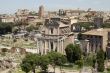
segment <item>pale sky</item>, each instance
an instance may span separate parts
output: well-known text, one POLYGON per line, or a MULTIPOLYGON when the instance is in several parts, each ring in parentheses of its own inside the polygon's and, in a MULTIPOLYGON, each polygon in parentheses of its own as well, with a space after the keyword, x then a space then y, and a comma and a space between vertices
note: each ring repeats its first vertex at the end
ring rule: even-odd
POLYGON ((42 5, 44 5, 46 10, 50 10, 65 9, 76 9, 78 8, 83 9, 92 8, 94 10, 104 10, 109 11, 110 9, 110 0, 0 0, 0 14, 3 13, 13 13, 18 9, 27 9, 32 10, 36 11, 35 10, 37 11, 39 6, 42 5))

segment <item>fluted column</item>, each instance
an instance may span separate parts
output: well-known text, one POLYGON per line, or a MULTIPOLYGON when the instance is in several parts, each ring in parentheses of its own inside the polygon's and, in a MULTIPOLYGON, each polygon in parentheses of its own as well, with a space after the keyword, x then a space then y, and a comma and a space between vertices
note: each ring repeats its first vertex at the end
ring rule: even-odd
POLYGON ((62 54, 64 54, 64 38, 62 41, 62 54))
POLYGON ((38 45, 39 41, 37 40, 36 39, 37 43, 36 42, 37 46, 37 52, 39 55, 39 43, 38 45))
POLYGON ((49 52, 51 52, 50 40, 48 42, 49 46, 48 50, 49 48, 49 52))
POLYGON ((59 52, 59 47, 60 49, 59 42, 59 38, 57 42, 58 45, 57 52, 59 52))

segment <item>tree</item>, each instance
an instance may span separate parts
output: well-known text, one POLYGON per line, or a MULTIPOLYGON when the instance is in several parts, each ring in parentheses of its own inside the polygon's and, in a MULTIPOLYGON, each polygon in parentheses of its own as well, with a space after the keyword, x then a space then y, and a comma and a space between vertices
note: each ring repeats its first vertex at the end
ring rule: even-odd
POLYGON ((13 33, 16 34, 17 34, 18 30, 17 26, 16 28, 15 26, 12 30, 13 33))
POLYGON ((103 28, 110 28, 110 23, 104 23, 100 26, 103 28))
POLYGON ((22 70, 23 71, 27 73, 29 73, 31 70, 31 65, 25 60, 24 59, 20 65, 22 70))
POLYGON ((6 54, 7 51, 8 53, 8 49, 4 48, 1 49, 1 53, 4 57, 6 54))
MULTIPOLYGON (((29 53, 29 54, 26 55, 21 64, 21 67, 23 71, 26 66, 25 65, 27 65, 27 66, 28 67, 29 65, 30 69, 34 72, 32 73, 35 73, 35 69, 37 65, 38 66, 40 62, 40 56, 38 55, 29 53), (23 66, 22 67, 22 65, 23 65, 23 66)), ((30 70, 27 70, 29 68, 27 68, 25 69, 28 71, 30 70)), ((26 71, 25 70, 25 72, 26 72, 26 71)))
POLYGON ((1 51, 3 52, 7 52, 9 50, 5 48, 2 48, 1 51))
POLYGON ((65 50, 67 58, 67 60, 71 63, 73 63, 73 51, 74 45, 73 44, 69 44, 69 46, 68 44, 65 50))
POLYGON ((60 66, 60 72, 61 70, 62 65, 66 63, 67 62, 67 58, 63 55, 60 54, 58 57, 56 64, 56 65, 60 66))
POLYGON ((95 67, 96 59, 96 55, 93 54, 95 53, 91 53, 87 55, 85 59, 85 64, 88 66, 92 66, 94 68, 95 67))
POLYGON ((29 25, 27 20, 25 19, 20 19, 22 20, 19 19, 15 21, 15 27, 18 27, 18 31, 20 31, 22 29, 27 29, 25 28, 28 24, 29 25))
POLYGON ((82 27, 86 29, 87 30, 88 30, 92 29, 93 23, 89 22, 82 22, 78 23, 80 27, 82 27))
POLYGON ((96 56, 94 56, 93 59, 93 63, 92 67, 95 68, 96 58, 96 56))
POLYGON ((4 23, 0 22, 0 34, 6 34, 10 32, 12 32, 13 24, 14 23, 4 23))
POLYGON ((35 28, 33 29, 37 30, 41 29, 39 28, 44 24, 41 22, 37 22, 35 28))
POLYGON ((94 15, 89 14, 89 10, 87 15, 85 15, 85 19, 86 18, 88 22, 90 22, 90 18, 94 15))
POLYGON ((66 60, 67 61, 65 56, 57 52, 52 52, 48 53, 48 58, 49 56, 50 63, 53 67, 54 69, 54 73, 55 73, 55 69, 56 65, 60 66, 60 70, 61 68, 61 64, 62 66, 65 62, 66 64, 66 60))
POLYGON ((33 25, 29 25, 31 26, 26 27, 26 31, 30 32, 34 30, 34 26, 33 25))
POLYGON ((83 60, 78 60, 74 63, 79 66, 80 69, 83 65, 83 60))
POLYGON ((37 13, 33 11, 28 13, 30 14, 28 15, 35 16, 37 15, 37 13))
POLYGON ((37 21, 36 26, 39 25, 43 25, 43 23, 42 22, 38 22, 37 21))
POLYGON ((80 32, 78 35, 78 40, 82 40, 82 34, 80 32))
POLYGON ((42 57, 41 55, 40 62, 40 66, 44 73, 45 72, 46 73, 48 68, 49 60, 48 56, 44 55, 42 57))
POLYGON ((104 70, 104 60, 105 54, 103 50, 104 49, 100 49, 97 53, 97 59, 96 57, 97 61, 98 66, 97 69, 99 72, 103 72, 104 70))
POLYGON ((28 25, 28 21, 25 19, 21 19, 23 20, 19 20, 15 21, 15 26, 18 26, 19 27, 28 25))
POLYGON ((81 59, 82 52, 79 46, 80 45, 76 45, 71 44, 67 45, 67 46, 65 50, 67 58, 70 63, 76 63, 74 62, 81 59))

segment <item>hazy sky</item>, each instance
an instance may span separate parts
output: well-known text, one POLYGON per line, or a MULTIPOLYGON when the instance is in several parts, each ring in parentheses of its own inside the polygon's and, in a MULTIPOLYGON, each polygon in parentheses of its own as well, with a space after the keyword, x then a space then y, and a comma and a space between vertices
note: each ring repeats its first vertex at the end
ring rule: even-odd
POLYGON ((34 10, 34 11, 38 9, 39 5, 44 5, 46 10, 50 10, 65 9, 75 9, 79 8, 84 9, 90 8, 100 10, 110 10, 110 0, 0 0, 0 13, 13 13, 18 9, 27 9, 34 10))

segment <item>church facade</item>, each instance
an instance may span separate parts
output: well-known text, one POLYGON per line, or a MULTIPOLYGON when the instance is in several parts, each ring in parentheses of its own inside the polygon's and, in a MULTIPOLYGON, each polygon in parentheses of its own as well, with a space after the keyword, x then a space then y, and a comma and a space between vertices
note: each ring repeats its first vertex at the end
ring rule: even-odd
POLYGON ((60 53, 65 54, 65 49, 68 44, 73 43, 74 43, 74 34, 72 33, 70 28, 72 27, 68 24, 64 24, 63 21, 62 23, 60 18, 49 18, 51 19, 46 19, 45 22, 43 26, 42 33, 41 37, 37 37, 37 49, 38 49, 40 54, 47 54, 48 52, 55 51, 60 53))

